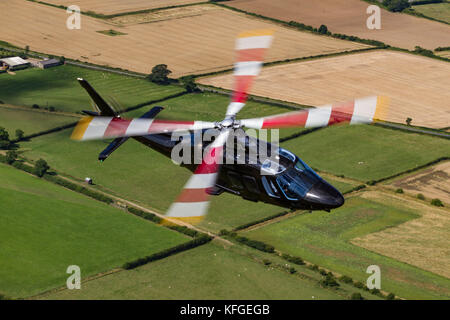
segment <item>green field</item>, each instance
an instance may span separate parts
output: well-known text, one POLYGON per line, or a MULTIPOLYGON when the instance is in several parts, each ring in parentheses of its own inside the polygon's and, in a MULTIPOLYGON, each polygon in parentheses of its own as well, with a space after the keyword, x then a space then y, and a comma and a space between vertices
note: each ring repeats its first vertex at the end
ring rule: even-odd
POLYGON ((188 240, 185 236, 131 215, 107 205, 50 183, 8 166, 0 164, 1 185, 0 190, 1 205, 0 210, 0 276, 1 282, 0 291, 10 297, 24 297, 36 294, 52 288, 64 286, 67 278, 66 270, 69 265, 79 265, 83 277, 110 270, 121 265, 125 262, 160 251, 188 240))
POLYGON ((183 87, 173 86, 159 86, 149 81, 106 72, 101 72, 69 65, 65 65, 44 70, 33 68, 18 71, 14 77, 8 74, 0 74, 0 100, 6 103, 23 106, 31 106, 36 103, 43 108, 53 106, 58 111, 78 112, 82 110, 92 110, 92 103, 86 91, 81 87, 76 79, 80 77, 85 79, 106 99, 113 103, 118 102, 122 109, 166 97, 183 91, 183 87))
POLYGON ((306 260, 337 272, 351 277, 364 283, 368 276, 365 272, 367 267, 374 264, 380 266, 382 277, 381 285, 383 290, 396 293, 401 297, 413 299, 448 299, 450 295, 450 280, 434 274, 384 256, 374 253, 350 243, 351 239, 388 228, 418 217, 418 213, 402 207, 397 207, 392 203, 383 203, 357 197, 351 197, 344 206, 329 213, 321 212, 300 215, 271 224, 261 228, 243 232, 246 236, 272 245, 283 252, 300 256, 306 260))
POLYGON ((443 21, 450 23, 450 3, 446 2, 447 3, 438 3, 421 5, 417 5, 412 7, 415 11, 423 14, 426 16, 443 21))
POLYGON ((254 261, 250 258, 237 254, 232 251, 221 246, 211 243, 146 265, 130 271, 123 271, 85 283, 81 290, 66 290, 43 297, 45 299, 304 299, 308 300, 315 299, 341 299, 345 298, 330 290, 320 288, 318 284, 303 280, 286 272, 270 268, 254 261))
POLYGON ((21 109, 14 109, 0 105, 0 127, 6 128, 10 135, 10 139, 14 139, 16 129, 20 129, 24 131, 26 136, 32 134, 75 122, 79 120, 79 117, 75 117, 55 114, 53 113, 40 111, 21 109))
POLYGON ((441 157, 450 156, 450 140, 442 139, 429 136, 387 129, 371 125, 362 125, 358 126, 337 126, 325 128, 281 144, 285 148, 295 153, 312 167, 328 172, 362 181, 377 180, 427 163, 441 157))

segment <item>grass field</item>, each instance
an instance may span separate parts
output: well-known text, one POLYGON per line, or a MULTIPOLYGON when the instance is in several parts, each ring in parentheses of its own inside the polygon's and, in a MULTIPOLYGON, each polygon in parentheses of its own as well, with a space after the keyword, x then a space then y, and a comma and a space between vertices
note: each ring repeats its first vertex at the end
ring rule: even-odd
POLYGON ((10 134, 10 139, 15 139, 15 130, 20 129, 24 131, 26 136, 27 135, 33 134, 67 124, 76 122, 80 118, 46 112, 30 110, 11 106, 0 105, 0 127, 4 127, 10 134))
POLYGON ((431 50, 441 45, 448 45, 450 41, 450 26, 425 19, 405 14, 393 13, 381 8, 381 30, 372 30, 367 28, 367 20, 370 16, 365 12, 370 4, 360 0, 332 0, 310 1, 286 0, 282 1, 260 0, 233 0, 225 4, 241 9, 288 22, 292 20, 317 27, 324 23, 331 32, 357 36, 361 38, 378 40, 394 46, 411 49, 418 45, 431 50))
POLYGON ((83 12, 93 11, 93 12, 107 15, 151 9, 190 4, 195 3, 205 2, 208 0, 154 0, 150 1, 146 0, 128 0, 125 2, 121 0, 98 0, 94 2, 90 0, 44 0, 43 2, 56 5, 70 6, 71 5, 78 5, 83 12))
POLYGON ((307 299, 342 299, 342 297, 332 291, 320 288, 317 284, 313 284, 285 272, 270 268, 215 244, 208 244, 144 266, 134 270, 124 271, 85 283, 82 290, 66 290, 42 297, 46 299, 307 299))
POLYGON ((450 240, 448 236, 450 229, 450 210, 443 208, 437 208, 419 200, 413 201, 410 199, 396 195, 389 195, 377 193, 363 193, 363 197, 395 206, 400 204, 421 213, 421 217, 407 222, 391 228, 387 228, 381 231, 365 235, 351 240, 352 243, 391 258, 407 263, 443 276, 450 280, 450 271, 448 267, 450 263, 450 240))
POLYGON ((365 272, 367 267, 374 264, 380 266, 382 274, 381 288, 386 291, 393 292, 404 298, 419 299, 428 299, 433 298, 448 299, 450 295, 450 280, 445 278, 359 247, 350 243, 351 239, 396 226, 412 219, 416 219, 420 216, 419 211, 399 205, 385 204, 383 200, 373 200, 356 197, 348 198, 345 206, 335 210, 331 213, 317 212, 301 215, 243 233, 248 237, 265 242, 284 252, 300 256, 311 262, 349 276, 364 283, 368 276, 365 272))
POLYGON ((188 240, 185 236, 156 225, 94 200, 45 181, 8 166, 0 165, 1 184, 0 189, 1 206, 0 211, 0 240, 2 247, 0 254, 0 268, 1 292, 11 297, 27 297, 57 287, 64 286, 67 278, 66 270, 69 265, 79 265, 83 277, 110 270, 121 265, 125 262, 163 250, 188 240))
MULTIPOLYGON (((384 50, 369 52, 287 64, 264 68, 252 91, 255 95, 312 106, 319 106, 337 102, 349 101, 361 97, 381 95, 391 98, 386 118, 381 119, 394 122, 404 123, 408 117, 412 118, 412 125, 436 128, 450 127, 450 91, 446 89, 450 84, 450 63, 409 54, 384 50)), ((228 89, 232 88, 232 74, 226 74, 214 77, 204 78, 198 82, 228 89)))
POLYGON ((371 125, 361 126, 336 126, 323 129, 317 131, 281 144, 281 146, 290 150, 295 153, 312 167, 335 174, 363 181, 376 180, 390 176, 432 161, 441 157, 450 156, 450 144, 449 140, 395 130, 387 129, 371 125))
POLYGON ((160 99, 183 91, 183 87, 173 86, 160 86, 145 80, 105 72, 101 72, 69 65, 65 65, 45 70, 35 68, 18 71, 14 77, 8 74, 0 74, 0 99, 7 103, 17 105, 30 106, 37 104, 42 107, 54 106, 58 111, 78 112, 82 110, 92 110, 92 103, 88 93, 78 84, 77 77, 85 78, 106 100, 112 101, 113 105, 117 101, 122 107, 126 108, 150 101, 160 99))
MULTIPOLYGON (((78 30, 70 30, 65 27, 68 16, 65 10, 23 0, 11 0, 6 3, 4 9, 9 13, 0 19, 1 39, 21 47, 28 45, 33 50, 102 65, 106 65, 148 74, 156 64, 167 64, 174 77, 195 73, 206 73, 231 68, 234 61, 234 44, 236 36, 243 31, 257 29, 273 29, 276 34, 276 40, 267 54, 266 61, 273 61, 364 48, 368 47, 361 44, 300 32, 258 19, 253 18, 208 4, 174 9, 185 12, 184 16, 172 18, 173 11, 160 21, 149 23, 141 23, 142 15, 127 16, 127 24, 125 25, 86 16, 82 17, 82 28, 78 30), (96 31, 112 29, 127 35, 112 37, 96 31), (38 15, 41 19, 32 19, 38 15), (77 43, 76 47, 70 43, 77 43)), ((161 13, 147 13, 150 17, 155 14, 159 17, 161 13)))
POLYGON ((438 3, 421 5, 413 6, 412 7, 415 11, 423 14, 426 16, 443 21, 450 23, 450 3, 446 2, 448 3, 438 3))

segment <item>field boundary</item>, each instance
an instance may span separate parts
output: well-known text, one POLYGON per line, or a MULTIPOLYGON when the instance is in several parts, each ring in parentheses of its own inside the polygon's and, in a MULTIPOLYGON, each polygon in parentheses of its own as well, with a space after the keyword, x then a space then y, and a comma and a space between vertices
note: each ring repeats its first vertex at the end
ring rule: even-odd
MULTIPOLYGON (((105 20, 123 16, 131 15, 142 14, 159 11, 170 9, 185 7, 192 6, 200 5, 209 3, 209 1, 205 1, 203 2, 199 2, 177 5, 155 8, 138 10, 108 15, 103 14, 88 10, 79 12, 84 15, 99 19, 103 19, 105 20)), ((54 4, 43 1, 35 0, 26 0, 28 1, 64 10, 67 10, 68 6, 54 4)))

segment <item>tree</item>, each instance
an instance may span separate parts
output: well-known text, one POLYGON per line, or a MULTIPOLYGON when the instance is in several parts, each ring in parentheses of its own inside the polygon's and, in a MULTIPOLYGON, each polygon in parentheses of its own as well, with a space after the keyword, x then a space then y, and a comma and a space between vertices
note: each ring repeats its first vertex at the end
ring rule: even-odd
POLYGON ((38 177, 42 177, 50 168, 45 160, 41 159, 40 159, 35 163, 34 170, 34 174, 38 176, 38 177))
POLYGON ((327 26, 322 24, 319 28, 318 31, 320 34, 327 34, 328 31, 327 26))
POLYGON ((24 136, 24 131, 20 129, 18 129, 15 131, 15 135, 18 140, 21 140, 24 136))
POLYGON ((189 76, 182 79, 182 80, 184 87, 185 88, 187 92, 195 92, 199 90, 196 83, 195 82, 192 76, 189 76))
POLYGON ((0 127, 0 149, 8 149, 10 145, 9 134, 4 127, 0 127))
POLYGON ((411 6, 408 0, 384 0, 383 3, 384 7, 385 5, 389 11, 396 12, 400 12, 407 8, 408 8, 411 6))
POLYGON ((360 293, 353 293, 351 296, 351 300, 364 300, 364 299, 360 293))
POLYGON ((11 150, 6 153, 6 162, 9 164, 11 164, 16 161, 18 155, 16 151, 12 150, 11 150))
POLYGON ((406 123, 409 127, 411 125, 412 119, 413 118, 408 117, 406 120, 406 123))
POLYGON ((168 84, 169 80, 168 75, 173 72, 171 72, 167 67, 168 66, 164 64, 161 64, 157 65, 152 68, 152 72, 148 77, 149 80, 155 83, 162 84, 168 84))

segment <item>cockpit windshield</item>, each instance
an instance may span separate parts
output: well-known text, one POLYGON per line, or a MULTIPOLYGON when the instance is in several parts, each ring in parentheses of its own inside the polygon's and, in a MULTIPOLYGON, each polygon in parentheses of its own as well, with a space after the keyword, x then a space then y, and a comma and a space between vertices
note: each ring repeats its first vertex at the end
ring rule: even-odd
POLYGON ((280 188, 286 197, 290 200, 298 200, 305 197, 306 194, 311 188, 315 183, 321 179, 315 172, 300 159, 296 157, 296 161, 294 167, 286 171, 277 177, 277 182, 280 188))

